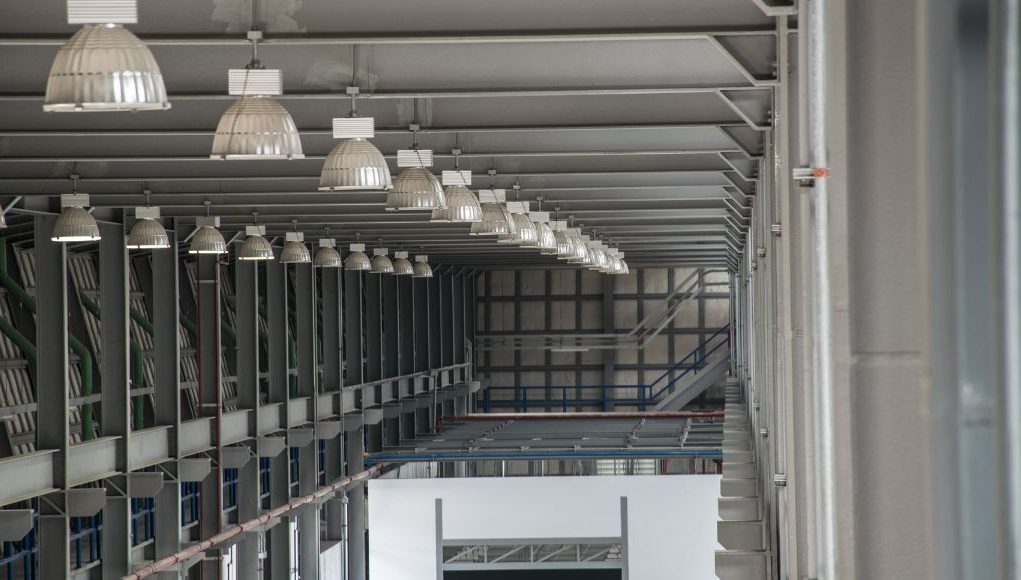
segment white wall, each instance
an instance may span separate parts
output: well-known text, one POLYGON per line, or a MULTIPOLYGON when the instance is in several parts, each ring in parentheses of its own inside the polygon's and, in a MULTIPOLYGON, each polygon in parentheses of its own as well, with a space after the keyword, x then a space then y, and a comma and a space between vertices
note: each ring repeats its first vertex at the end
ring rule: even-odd
POLYGON ((719 477, 712 475, 422 479, 406 480, 374 480, 369 483, 370 580, 437 580, 435 498, 443 499, 443 536, 447 539, 593 537, 620 536, 620 497, 628 496, 629 575, 634 580, 715 580, 714 551, 720 547, 716 541, 719 488, 719 477))

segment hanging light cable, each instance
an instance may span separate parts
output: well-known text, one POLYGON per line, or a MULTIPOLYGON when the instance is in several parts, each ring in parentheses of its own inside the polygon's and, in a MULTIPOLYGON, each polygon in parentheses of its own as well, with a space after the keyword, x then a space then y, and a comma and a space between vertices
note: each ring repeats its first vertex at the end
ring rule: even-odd
POLYGON ((101 238, 98 224, 90 212, 86 209, 89 205, 89 195, 78 192, 78 174, 72 173, 70 177, 72 184, 72 193, 60 195, 62 210, 54 225, 51 235, 51 241, 63 243, 90 241, 97 241, 101 238))
POLYGON ((211 202, 207 200, 204 203, 206 210, 206 215, 198 217, 196 221, 197 230, 192 235, 188 252, 191 254, 222 254, 227 252, 226 242, 220 232, 216 228, 220 226, 219 216, 210 216, 210 210, 211 202))
POLYGON ((356 190, 387 190, 392 188, 391 176, 388 164, 382 154, 368 139, 374 138, 374 117, 357 117, 357 97, 360 91, 357 80, 358 46, 352 44, 352 73, 351 84, 345 89, 350 98, 350 111, 347 118, 333 118, 333 135, 335 139, 343 139, 331 151, 327 157, 321 172, 319 189, 333 191, 356 190))
POLYGON ((243 69, 229 69, 228 74, 228 94, 241 97, 222 114, 215 133, 210 157, 214 159, 248 160, 257 159, 304 159, 299 132, 289 112, 272 97, 282 94, 282 71, 278 69, 266 69, 258 58, 258 45, 263 39, 262 32, 255 29, 257 22, 257 0, 253 0, 251 30, 246 34, 252 48, 252 61, 243 69))
POLYGON ((137 23, 137 3, 132 0, 98 3, 93 0, 67 0, 68 23, 84 25, 57 52, 48 76, 43 109, 48 112, 165 110, 170 108, 163 78, 157 63, 148 47, 123 25, 137 23))
POLYGON ((149 202, 151 192, 148 188, 144 190, 146 205, 142 207, 136 207, 135 212, 136 223, 132 227, 126 242, 126 249, 162 249, 170 247, 169 238, 165 229, 159 221, 160 211, 158 207, 152 207, 149 202))

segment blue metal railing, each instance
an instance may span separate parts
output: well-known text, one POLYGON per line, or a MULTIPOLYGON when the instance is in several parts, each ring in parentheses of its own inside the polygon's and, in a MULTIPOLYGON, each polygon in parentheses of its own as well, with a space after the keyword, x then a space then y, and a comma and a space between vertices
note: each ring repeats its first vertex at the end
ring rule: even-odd
POLYGON ((133 498, 131 501, 131 525, 132 545, 137 546, 153 538, 154 538, 155 508, 155 498, 133 498))
POLYGON ((259 466, 260 496, 261 504, 263 509, 270 509, 271 474, 270 467, 270 458, 259 458, 259 466))
POLYGON ((490 386, 485 390, 482 402, 484 413, 495 407, 507 407, 520 408, 522 412, 528 412, 529 406, 540 407, 560 406, 563 412, 568 412, 571 405, 600 405, 604 411, 620 405, 635 406, 644 411, 650 403, 654 403, 666 392, 670 391, 680 380, 705 368, 707 359, 722 348, 729 348, 730 342, 729 324, 718 329, 705 339, 700 341, 698 346, 664 372, 650 384, 613 385, 510 386, 490 386), (492 399, 492 392, 512 392, 519 397, 492 399), (539 396, 529 394, 535 391, 540 391, 539 396), (594 391, 600 396, 590 396, 594 391))

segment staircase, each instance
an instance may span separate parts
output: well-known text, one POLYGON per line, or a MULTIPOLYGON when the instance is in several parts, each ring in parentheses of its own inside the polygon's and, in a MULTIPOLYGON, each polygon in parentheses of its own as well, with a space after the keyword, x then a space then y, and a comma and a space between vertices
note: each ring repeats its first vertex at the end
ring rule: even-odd
POLYGON ((769 578, 769 555, 766 549, 765 527, 763 523, 754 451, 755 441, 751 432, 747 403, 736 379, 730 379, 725 383, 726 396, 723 445, 723 472, 717 529, 718 542, 725 548, 715 553, 716 576, 722 580, 764 580, 769 578))

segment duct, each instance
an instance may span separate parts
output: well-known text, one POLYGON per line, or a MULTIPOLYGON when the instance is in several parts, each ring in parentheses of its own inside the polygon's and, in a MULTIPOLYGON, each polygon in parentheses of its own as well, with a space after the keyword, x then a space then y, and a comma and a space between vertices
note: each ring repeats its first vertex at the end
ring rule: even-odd
MULTIPOLYGON (((7 246, 6 239, 0 237, 0 282, 16 300, 29 310, 34 315, 36 311, 36 304, 33 298, 9 275, 7 263, 7 246)), ((79 358, 82 382, 81 394, 84 399, 93 394, 93 358, 88 348, 76 338, 69 334, 68 339, 69 346, 79 358)), ((88 402, 82 405, 82 440, 88 440, 94 438, 93 414, 92 403, 88 402)))
POLYGON ((258 529, 275 519, 290 513, 306 505, 320 502, 343 490, 362 483, 377 476, 382 470, 382 466, 374 466, 352 476, 343 478, 310 494, 293 499, 282 505, 264 512, 258 517, 230 527, 207 539, 192 544, 183 550, 138 569, 127 575, 123 576, 121 580, 140 580, 154 575, 160 572, 170 570, 187 561, 248 531, 258 529))

